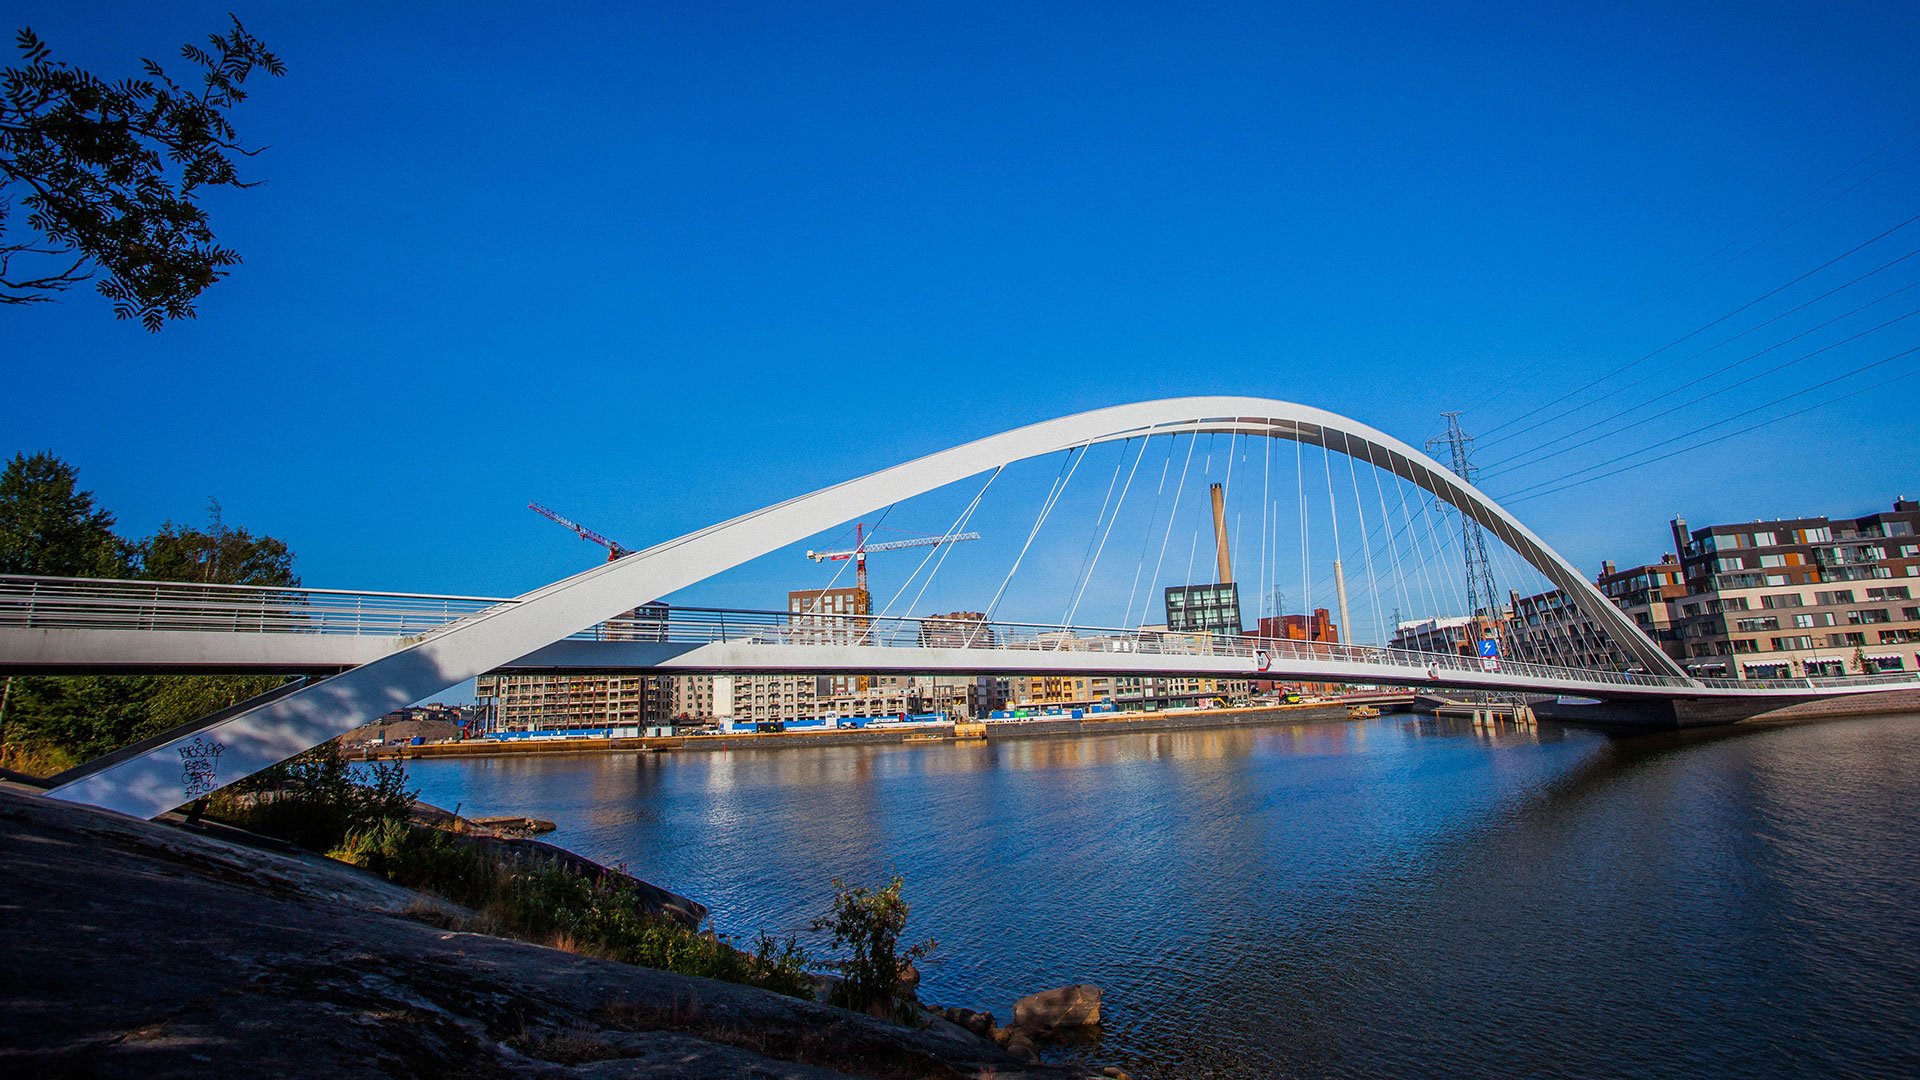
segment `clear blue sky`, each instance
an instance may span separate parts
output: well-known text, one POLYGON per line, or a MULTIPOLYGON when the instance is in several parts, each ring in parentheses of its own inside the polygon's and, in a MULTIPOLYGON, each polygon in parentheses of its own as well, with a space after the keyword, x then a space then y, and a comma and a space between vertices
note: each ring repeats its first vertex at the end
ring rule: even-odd
MULTIPOLYGON (((246 261, 202 300, 199 319, 151 337, 83 290, 57 306, 0 309, 6 396, 0 451, 50 449, 67 458, 134 535, 221 499, 230 521, 288 539, 308 585, 512 595, 592 563, 593 551, 523 508, 536 498, 638 547, 804 491, 1023 422, 1142 397, 1245 392, 1333 408, 1417 443, 1439 430, 1441 409, 1466 407, 1469 430, 1494 430, 1920 212, 1918 134, 1807 200, 1803 196, 1920 123, 1920 5, 1420 5, 1287 11, 1276 5, 386 5, 238 3, 236 13, 289 64, 236 114, 245 139, 270 147, 246 167, 264 185, 212 200, 216 230, 246 261)), ((1868 511, 1920 488, 1920 378, 1668 462, 1520 505, 1518 513, 1582 567, 1658 556, 1675 512, 1696 521, 1868 511)), ((221 28, 231 4, 11 3, 0 23, 32 26, 61 57, 108 75, 221 28)), ((1662 439, 1920 342, 1916 319, 1644 428, 1662 439)), ((1660 377, 1611 400, 1615 406, 1698 374, 1736 347, 1682 364, 1710 333, 1616 378, 1660 377)), ((789 570, 775 568, 695 598, 748 606, 778 604, 789 570)), ((1547 441, 1539 429, 1486 449, 1487 467, 1547 441)), ((1815 292, 1811 284, 1718 329, 1724 336, 1815 292)), ((1920 247, 1912 226, 1847 265, 1920 247)), ((1812 313, 1747 338, 1757 349, 1815 321, 1812 313)), ((1569 469, 1619 452, 1605 441, 1555 462, 1569 469)), ((1874 280, 1887 290, 1920 278, 1917 259, 1874 280)), ((1888 317, 1916 306, 1916 289, 1874 309, 1888 317)), ((792 584, 813 583, 819 569, 793 558, 792 584)))

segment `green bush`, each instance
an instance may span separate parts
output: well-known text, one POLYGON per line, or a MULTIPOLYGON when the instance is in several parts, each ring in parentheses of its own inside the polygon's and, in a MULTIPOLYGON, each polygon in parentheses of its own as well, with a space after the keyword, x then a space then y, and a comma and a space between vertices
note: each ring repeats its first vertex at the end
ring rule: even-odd
POLYGON ((369 832, 392 822, 404 827, 417 791, 407 788, 404 766, 397 762, 357 766, 348 763, 334 743, 326 743, 286 762, 260 772, 214 794, 209 801, 208 816, 260 834, 272 836, 316 852, 328 852, 343 844, 351 834, 369 832))
POLYGON ((812 996, 807 955, 792 938, 779 943, 762 933, 751 955, 734 948, 724 936, 698 933, 647 909, 631 883, 621 876, 588 877, 558 863, 504 859, 439 831, 392 821, 348 835, 329 855, 376 872, 403 886, 429 891, 478 911, 484 927, 524 940, 553 945, 615 961, 756 986, 797 997, 812 996))
POLYGON ((932 940, 900 950, 897 941, 904 930, 910 909, 902 897, 903 878, 896 873, 884 887, 848 886, 836 878, 833 883, 836 892, 831 915, 813 922, 813 930, 830 932, 834 947, 849 949, 849 957, 829 963, 844 980, 833 991, 832 1001, 845 1007, 908 1022, 913 1017, 913 1005, 900 994, 900 982, 908 967, 938 947, 932 940))

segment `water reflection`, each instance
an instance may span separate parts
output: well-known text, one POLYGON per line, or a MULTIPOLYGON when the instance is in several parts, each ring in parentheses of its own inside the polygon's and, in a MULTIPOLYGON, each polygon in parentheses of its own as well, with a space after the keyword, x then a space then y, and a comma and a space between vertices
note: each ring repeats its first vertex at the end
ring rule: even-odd
POLYGON ((1913 717, 1613 740, 1588 732, 1391 716, 1377 721, 947 745, 417 763, 425 798, 477 812, 532 813, 561 823, 556 840, 710 903, 723 930, 796 929, 824 907, 834 875, 870 881, 892 868, 907 874, 914 930, 944 943, 925 971, 929 998, 1004 1013, 1018 994, 1080 979, 1107 987, 1109 1020, 1097 1058, 1146 1076, 1647 1074, 1661 1076, 1919 1072, 1920 832, 1920 728, 1913 717))

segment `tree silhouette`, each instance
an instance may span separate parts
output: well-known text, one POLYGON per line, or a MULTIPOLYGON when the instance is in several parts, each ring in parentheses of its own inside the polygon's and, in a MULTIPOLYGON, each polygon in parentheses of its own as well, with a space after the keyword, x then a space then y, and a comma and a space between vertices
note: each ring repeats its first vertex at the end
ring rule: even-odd
POLYGON ((0 77, 0 305, 48 302, 98 273, 97 290, 112 301, 116 318, 140 320, 149 331, 158 331, 169 319, 192 318, 196 297, 241 260, 236 252, 218 245, 198 197, 202 188, 254 186, 240 178, 234 159, 259 152, 242 146, 226 112, 246 98, 242 85, 256 69, 282 76, 283 63, 234 18, 230 34, 208 36, 209 48, 184 45, 180 55, 203 70, 198 90, 183 89, 149 58, 142 61, 144 75, 111 83, 51 58, 51 49, 26 27, 15 37, 25 66, 6 69, 0 77), (33 236, 15 239, 7 234, 16 197, 33 236))

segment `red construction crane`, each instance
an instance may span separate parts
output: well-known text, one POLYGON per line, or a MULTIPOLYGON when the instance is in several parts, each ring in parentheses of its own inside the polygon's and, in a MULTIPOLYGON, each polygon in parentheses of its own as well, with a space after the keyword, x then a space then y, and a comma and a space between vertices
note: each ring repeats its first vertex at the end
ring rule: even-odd
POLYGON ((538 503, 530 502, 528 508, 574 532, 584 540, 599 544, 609 551, 608 561, 613 561, 634 552, 617 542, 577 523, 538 503))
POLYGON ((868 585, 866 557, 869 553, 900 549, 922 547, 980 539, 980 534, 973 532, 944 536, 933 536, 877 543, 867 543, 863 524, 856 524, 856 548, 835 552, 806 552, 807 557, 814 561, 844 561, 849 558, 855 559, 856 587, 865 595, 868 585))

